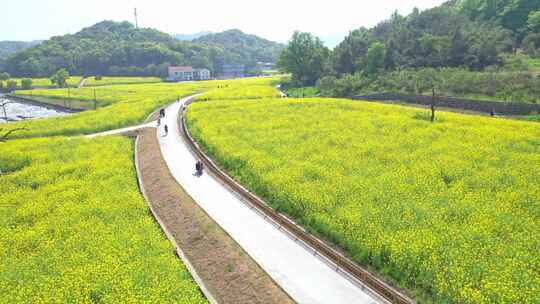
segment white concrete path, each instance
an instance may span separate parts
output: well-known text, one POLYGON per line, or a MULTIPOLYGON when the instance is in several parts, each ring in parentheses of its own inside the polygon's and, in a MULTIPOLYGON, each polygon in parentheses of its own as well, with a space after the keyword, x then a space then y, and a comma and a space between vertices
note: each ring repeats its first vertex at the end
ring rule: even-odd
POLYGON ((162 126, 157 133, 161 151, 172 174, 177 181, 188 193, 234 240, 298 303, 380 303, 374 298, 333 269, 260 215, 241 202, 239 198, 231 192, 209 174, 205 174, 201 177, 194 176, 196 159, 181 137, 177 122, 178 113, 181 105, 186 102, 187 98, 166 107, 166 115, 162 124, 168 124, 169 134, 165 137, 162 126))
POLYGON ((77 88, 79 89, 83 87, 85 85, 87 78, 82 78, 78 84, 77 88))
POLYGON ((117 135, 133 131, 144 128, 155 128, 157 124, 156 120, 148 123, 124 128, 111 130, 99 133, 90 134, 85 136, 85 137, 90 138, 105 136, 117 135))

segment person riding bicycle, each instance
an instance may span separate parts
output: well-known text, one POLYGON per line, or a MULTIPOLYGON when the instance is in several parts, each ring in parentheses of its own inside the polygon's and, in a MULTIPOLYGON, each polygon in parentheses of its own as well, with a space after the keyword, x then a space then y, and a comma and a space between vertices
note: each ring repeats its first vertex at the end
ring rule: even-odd
POLYGON ((196 163, 196 174, 197 176, 201 176, 203 173, 203 165, 202 161, 198 160, 196 163))

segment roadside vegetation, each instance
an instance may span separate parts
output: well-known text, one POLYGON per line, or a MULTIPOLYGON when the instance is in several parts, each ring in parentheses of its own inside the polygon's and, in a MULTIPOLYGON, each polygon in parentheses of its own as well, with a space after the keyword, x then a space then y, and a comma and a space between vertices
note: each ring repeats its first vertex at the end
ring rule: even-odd
POLYGON ((540 78, 527 71, 513 71, 499 70, 479 72, 456 68, 449 68, 437 69, 426 68, 415 70, 404 70, 378 74, 369 77, 359 74, 346 76, 339 78, 332 76, 327 76, 320 79, 317 85, 323 96, 335 96, 346 97, 381 92, 402 93, 418 95, 431 95, 431 79, 429 75, 435 75, 435 85, 437 94, 441 95, 471 99, 498 101, 530 103, 540 103, 540 78))
POLYGON ((536 270, 540 268, 538 251, 540 223, 537 216, 540 192, 529 185, 540 182, 540 132, 536 124, 452 113, 439 112, 433 124, 425 110, 393 105, 385 105, 325 98, 236 100, 225 98, 220 100, 192 104, 188 109, 187 120, 191 133, 207 152, 238 181, 265 199, 275 208, 289 215, 311 231, 340 246, 358 263, 372 267, 399 286, 412 290, 421 302, 482 303, 533 303, 540 300, 540 281, 536 270))
POLYGON ((87 303, 110 302, 152 302, 207 303, 187 270, 175 255, 172 247, 150 215, 145 202, 138 190, 133 162, 133 144, 129 139, 116 137, 89 140, 78 138, 47 138, 11 140, 1 144, 0 163, 0 246, 0 292, 3 302, 10 303, 33 302, 74 302, 87 303))
MULTIPOLYGON (((296 98, 313 97, 319 96, 320 94, 319 88, 314 86, 300 87, 301 88, 286 86, 285 84, 284 91, 288 97, 296 98)), ((282 86, 284 82, 286 84, 288 81, 285 79, 282 84, 282 86)))

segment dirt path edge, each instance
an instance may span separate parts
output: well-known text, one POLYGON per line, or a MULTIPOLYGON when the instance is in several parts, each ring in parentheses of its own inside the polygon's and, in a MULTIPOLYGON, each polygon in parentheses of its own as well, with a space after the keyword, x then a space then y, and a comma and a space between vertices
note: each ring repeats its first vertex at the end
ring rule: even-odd
MULTIPOLYGON (((183 262, 195 281, 199 286, 201 290, 207 299, 211 304, 218 304, 218 303, 213 295, 206 286, 204 282, 199 275, 193 265, 179 246, 176 241, 172 234, 168 229, 160 217, 157 213, 152 204, 151 204, 143 183, 142 178, 139 162, 138 148, 141 135, 136 137, 135 144, 135 165, 136 169, 139 188, 153 216, 158 223, 164 233, 169 240, 174 246, 177 254, 182 261, 183 262)), ((142 133, 144 130, 141 130, 142 133)))

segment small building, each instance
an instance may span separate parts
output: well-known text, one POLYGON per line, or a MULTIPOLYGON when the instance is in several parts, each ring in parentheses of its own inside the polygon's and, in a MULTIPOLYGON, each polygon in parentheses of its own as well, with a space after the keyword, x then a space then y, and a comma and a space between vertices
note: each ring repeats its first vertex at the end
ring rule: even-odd
POLYGON ((168 71, 169 76, 168 76, 167 80, 172 81, 190 81, 211 80, 211 73, 208 69, 204 68, 200 69, 195 69, 191 66, 169 66, 168 71))

